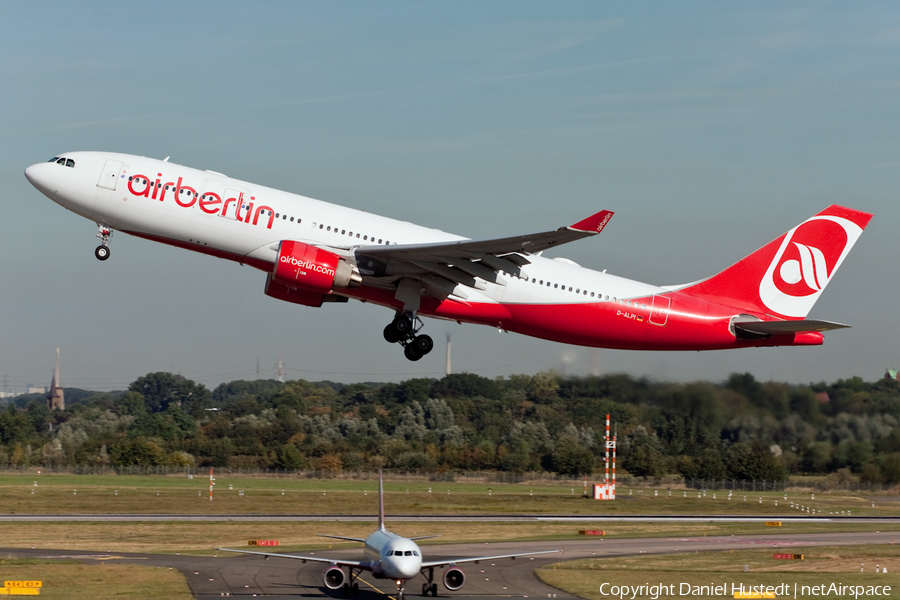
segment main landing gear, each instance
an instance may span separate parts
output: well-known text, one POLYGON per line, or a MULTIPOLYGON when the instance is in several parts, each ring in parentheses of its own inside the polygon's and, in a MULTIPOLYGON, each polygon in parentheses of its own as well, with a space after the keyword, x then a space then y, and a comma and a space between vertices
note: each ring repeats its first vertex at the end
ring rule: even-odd
POLYGON ((434 577, 434 567, 427 568, 427 574, 425 569, 422 570, 422 574, 427 578, 427 582, 422 584, 422 596, 428 596, 430 593, 433 597, 437 597, 437 583, 433 581, 434 577))
POLYGON ((110 242, 110 238, 112 235, 112 229, 106 225, 98 224, 98 232, 96 236, 101 239, 101 245, 95 249, 95 255, 98 260, 104 261, 108 259, 111 252, 109 246, 110 242))
POLYGON ((417 361, 430 352, 434 348, 434 343, 431 337, 427 335, 416 335, 423 325, 414 312, 410 313, 399 312, 391 323, 386 326, 383 333, 385 340, 391 343, 398 343, 404 347, 404 354, 409 361, 417 361))

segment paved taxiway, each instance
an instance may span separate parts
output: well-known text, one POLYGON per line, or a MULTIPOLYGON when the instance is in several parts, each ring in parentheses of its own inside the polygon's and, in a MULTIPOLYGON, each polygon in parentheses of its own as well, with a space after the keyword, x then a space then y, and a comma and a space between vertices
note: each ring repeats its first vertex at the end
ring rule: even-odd
MULTIPOLYGON (((459 592, 449 592, 440 586, 439 596, 494 599, 503 597, 528 598, 573 598, 566 593, 543 584, 534 574, 534 568, 565 560, 628 555, 758 548, 780 548, 848 544, 889 544, 900 540, 900 532, 856 532, 852 533, 775 534, 735 536, 616 539, 587 539, 547 542, 513 542, 422 546, 427 560, 477 555, 560 549, 560 554, 483 562, 465 566, 466 584, 459 592)), ((64 557, 90 563, 113 561, 121 563, 174 568, 184 573, 198 600, 210 600, 224 596, 243 597, 263 596, 276 599, 341 597, 338 593, 329 592, 322 584, 323 564, 246 555, 225 556, 222 552, 216 557, 115 553, 110 554, 38 549, 0 549, 0 556, 53 558, 64 557)), ((365 574, 360 581, 360 599, 377 600, 385 595, 395 596, 396 587, 390 582, 376 580, 365 574)), ((336 551, 317 551, 315 555, 354 558, 361 556, 361 548, 336 551)), ((407 596, 418 596, 423 579, 417 578, 407 583, 407 596)), ((439 577, 442 570, 436 570, 435 577, 439 577)))

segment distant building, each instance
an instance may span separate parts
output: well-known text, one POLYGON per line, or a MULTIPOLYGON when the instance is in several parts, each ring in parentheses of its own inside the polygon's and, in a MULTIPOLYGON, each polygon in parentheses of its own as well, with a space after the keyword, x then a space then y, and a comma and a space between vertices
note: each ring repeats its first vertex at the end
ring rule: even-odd
POLYGON ((51 411, 56 409, 63 410, 65 409, 64 393, 62 388, 59 384, 60 380, 60 360, 59 349, 57 346, 56 353, 56 359, 55 368, 51 383, 50 389, 47 398, 48 402, 48 406, 51 411))
POLYGON ((44 394, 48 393, 49 389, 45 386, 35 386, 27 384, 25 394, 44 394))
POLYGON ((893 369, 887 369, 885 373, 884 378, 885 379, 900 381, 900 371, 893 369))

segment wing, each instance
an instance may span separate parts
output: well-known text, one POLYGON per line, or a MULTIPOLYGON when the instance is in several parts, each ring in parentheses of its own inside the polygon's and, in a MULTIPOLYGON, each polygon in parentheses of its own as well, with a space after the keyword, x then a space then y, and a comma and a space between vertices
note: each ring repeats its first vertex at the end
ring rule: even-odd
POLYGON ((850 327, 849 325, 819 320, 790 320, 788 321, 744 321, 734 322, 734 326, 736 330, 743 331, 752 334, 763 336, 797 333, 812 332, 820 332, 830 330, 850 327))
POLYGON ((328 538, 344 540, 365 543, 365 539, 351 537, 339 536, 332 535, 318 534, 319 537, 324 537, 328 538))
POLYGON ((544 554, 555 553, 561 552, 561 550, 551 550, 547 551, 543 551, 501 555, 461 558, 439 561, 422 562, 422 568, 445 566, 443 565, 453 565, 462 563, 501 559, 544 554))
POLYGON ((359 568, 365 570, 372 570, 370 563, 365 561, 357 561, 338 559, 332 559, 321 557, 305 556, 264 552, 250 551, 222 548, 217 548, 217 550, 238 553, 258 555, 269 557, 285 558, 305 561, 325 563, 359 568))
POLYGON ((443 299, 452 294, 465 299, 464 292, 458 289, 459 285, 476 289, 486 289, 483 281, 506 285, 498 273, 504 271, 514 276, 520 276, 521 267, 531 263, 525 255, 540 252, 547 249, 600 233, 614 214, 610 211, 601 211, 573 225, 549 231, 503 238, 480 240, 462 240, 429 244, 360 247, 355 250, 358 267, 362 275, 392 281, 408 278, 423 284, 429 295, 443 299))

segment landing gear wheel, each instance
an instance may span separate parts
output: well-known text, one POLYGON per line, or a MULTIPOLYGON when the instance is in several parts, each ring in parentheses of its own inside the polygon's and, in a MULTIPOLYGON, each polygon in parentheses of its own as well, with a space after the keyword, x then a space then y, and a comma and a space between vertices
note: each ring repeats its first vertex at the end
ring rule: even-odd
POLYGON ((412 322, 407 316, 403 315, 396 317, 392 323, 393 328, 401 335, 401 337, 408 333, 412 328, 412 322))
POLYGON ((432 583, 430 587, 430 589, 432 596, 436 598, 437 597, 438 589, 437 583, 432 583))
POLYGON ((110 255, 110 248, 104 245, 100 245, 95 250, 95 255, 98 260, 104 261, 108 259, 110 255))
POLYGON ((429 584, 423 582, 422 587, 422 596, 428 596, 430 589, 430 588, 429 584))
POLYGON ((431 337, 427 335, 421 335, 414 338, 412 345, 416 347, 421 357, 422 356, 427 355, 434 348, 434 343, 431 337))
POLYGON ((385 340, 390 343, 394 343, 399 342, 403 335, 394 327, 394 323, 392 323, 387 325, 384 329, 383 334, 385 340))
POLYGON ((417 361, 423 357, 416 344, 411 344, 406 346, 404 350, 404 354, 407 359, 411 361, 417 361))
POLYGON ((351 587, 351 595, 354 597, 358 596, 359 592, 359 585, 358 583, 354 583, 351 587))

